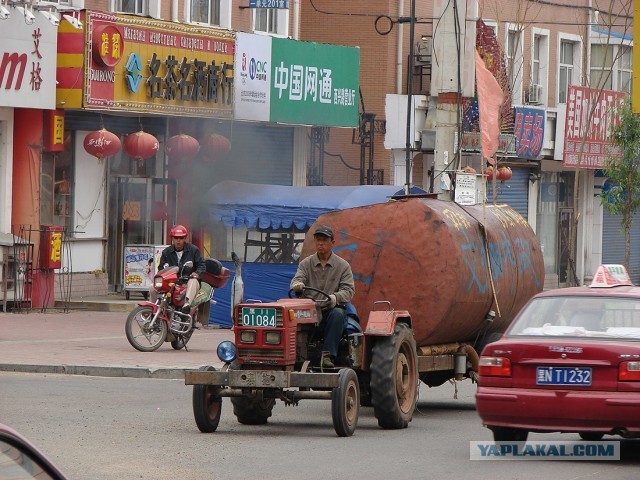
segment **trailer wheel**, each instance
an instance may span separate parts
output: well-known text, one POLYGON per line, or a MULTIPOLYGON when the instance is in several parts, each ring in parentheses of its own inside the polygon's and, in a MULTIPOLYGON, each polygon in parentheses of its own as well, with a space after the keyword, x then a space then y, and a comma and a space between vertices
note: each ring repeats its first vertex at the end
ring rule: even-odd
POLYGON ((357 376, 354 370, 346 368, 339 370, 338 386, 332 390, 332 418, 334 428, 338 436, 345 437, 353 435, 358 421, 360 403, 359 398, 359 385, 357 376))
POLYGON ((374 409, 374 414, 378 420, 379 426, 386 429, 393 429, 406 428, 411 420, 416 406, 418 390, 417 356, 415 340, 412 331, 406 324, 398 323, 395 327, 393 336, 379 338, 374 345, 372 350, 371 373, 371 398, 374 409))
MULTIPOLYGON (((192 402, 195 421, 199 430, 204 433, 211 433, 216 431, 221 417, 222 399, 219 395, 220 387, 209 385, 194 385, 192 402)), ((214 366, 203 366, 198 370, 205 371, 215 371, 214 366)))

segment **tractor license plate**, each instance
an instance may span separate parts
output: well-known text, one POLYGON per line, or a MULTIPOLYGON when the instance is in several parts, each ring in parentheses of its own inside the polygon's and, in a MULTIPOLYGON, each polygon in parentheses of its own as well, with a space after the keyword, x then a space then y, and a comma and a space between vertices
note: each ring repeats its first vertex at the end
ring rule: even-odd
POLYGON ((271 327, 276 328, 276 309, 272 308, 263 308, 243 307, 241 313, 242 316, 241 321, 241 325, 245 327, 271 327))

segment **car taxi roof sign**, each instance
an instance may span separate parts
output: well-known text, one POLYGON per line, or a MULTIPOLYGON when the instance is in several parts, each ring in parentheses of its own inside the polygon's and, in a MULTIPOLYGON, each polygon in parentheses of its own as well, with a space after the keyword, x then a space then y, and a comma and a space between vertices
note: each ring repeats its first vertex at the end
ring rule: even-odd
POLYGON ((590 287, 596 287, 605 288, 628 285, 633 285, 625 267, 622 265, 603 265, 605 264, 599 266, 595 273, 590 287))

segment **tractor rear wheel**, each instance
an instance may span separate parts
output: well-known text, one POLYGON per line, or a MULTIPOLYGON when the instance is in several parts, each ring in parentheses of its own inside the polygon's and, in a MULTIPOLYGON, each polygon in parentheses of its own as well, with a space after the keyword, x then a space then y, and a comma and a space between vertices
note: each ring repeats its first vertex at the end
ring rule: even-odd
POLYGON ((371 373, 371 400, 379 426, 386 429, 393 429, 406 428, 411 420, 417 402, 418 388, 417 354, 416 343, 411 329, 407 324, 397 323, 392 336, 379 338, 374 345, 372 350, 371 373))

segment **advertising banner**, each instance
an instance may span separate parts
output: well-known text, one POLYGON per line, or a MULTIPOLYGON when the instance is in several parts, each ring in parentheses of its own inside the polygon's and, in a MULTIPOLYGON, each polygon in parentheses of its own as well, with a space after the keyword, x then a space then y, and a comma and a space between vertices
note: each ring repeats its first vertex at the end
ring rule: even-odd
POLYGON ((14 6, 10 5, 6 7, 9 13, 7 18, 0 20, 0 93, 0 107, 9 107, 51 109, 55 109, 57 28, 51 23, 39 12, 32 13, 34 18, 27 21, 24 13, 14 6))
POLYGON ((270 121, 271 54, 272 37, 238 32, 236 36, 236 48, 237 56, 235 90, 235 118, 262 121, 270 121))
POLYGON ((567 95, 563 165, 591 169, 603 168, 609 158, 613 155, 620 155, 618 149, 611 144, 611 135, 612 127, 620 122, 618 110, 625 96, 624 92, 601 90, 569 85, 567 95))
POLYGON ((545 110, 541 108, 525 107, 515 107, 515 126, 514 131, 516 142, 516 152, 519 158, 536 160, 540 154, 544 140, 545 118, 545 110))
POLYGON ((238 74, 235 101, 235 119, 270 121, 277 123, 346 127, 357 127, 359 117, 359 48, 306 42, 238 33, 237 40, 236 70, 238 74))
POLYGON ((234 63, 234 37, 231 31, 108 13, 88 11, 84 20, 88 38, 85 48, 84 88, 82 97, 83 107, 90 109, 116 110, 177 115, 223 118, 231 117, 233 101, 234 63))

